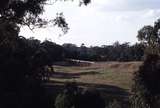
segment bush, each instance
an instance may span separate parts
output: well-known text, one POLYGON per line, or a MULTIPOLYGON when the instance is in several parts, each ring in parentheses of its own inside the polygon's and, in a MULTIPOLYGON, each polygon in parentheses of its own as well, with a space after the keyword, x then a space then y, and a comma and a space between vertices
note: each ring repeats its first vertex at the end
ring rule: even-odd
POLYGON ((76 104, 76 108, 105 108, 105 104, 104 99, 103 99, 98 91, 94 89, 86 89, 88 90, 83 90, 81 93, 81 94, 78 99, 76 104))
POLYGON ((75 106, 75 102, 78 92, 78 88, 76 84, 77 83, 67 83, 65 86, 65 88, 62 93, 58 94, 58 96, 56 98, 55 103, 55 107, 58 108, 74 108, 75 106))
POLYGON ((111 102, 110 102, 108 106, 105 108, 122 108, 122 107, 121 103, 116 100, 115 100, 111 102))
POLYGON ((153 55, 148 55, 145 60, 143 64, 135 74, 134 79, 134 84, 132 88, 133 96, 132 95, 131 100, 132 108, 155 108, 160 107, 160 106, 156 106, 159 105, 160 91, 160 57, 159 55, 155 55, 151 54, 153 55))
POLYGON ((79 90, 81 89, 77 87, 76 83, 71 83, 66 85, 64 91, 57 96, 55 103, 55 107, 58 108, 105 108, 105 103, 103 99, 101 97, 98 91, 91 89, 93 90, 89 89, 85 90, 79 90))

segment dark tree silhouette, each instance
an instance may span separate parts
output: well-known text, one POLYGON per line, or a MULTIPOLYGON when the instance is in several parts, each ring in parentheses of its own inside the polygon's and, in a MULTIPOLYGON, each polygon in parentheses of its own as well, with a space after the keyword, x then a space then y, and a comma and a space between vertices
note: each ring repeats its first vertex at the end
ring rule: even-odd
MULTIPOLYGON (((35 39, 26 39, 18 34, 21 26, 25 25, 32 29, 35 27, 43 27, 47 25, 47 24, 51 22, 61 28, 65 34, 68 29, 68 25, 65 20, 62 14, 59 15, 54 19, 50 21, 40 18, 40 14, 44 13, 44 7, 47 3, 48 0, 1 0, 0 3, 0 107, 3 108, 11 108, 9 107, 16 108, 48 108, 50 104, 49 103, 48 97, 46 93, 44 88, 44 84, 48 79, 48 71, 45 67, 53 62, 49 60, 49 55, 50 51, 46 43, 42 43, 35 39)), ((86 4, 90 1, 86 2, 86 0, 82 3, 86 4)))
POLYGON ((160 100, 160 82, 160 78, 159 80, 160 74, 160 59, 159 55, 147 55, 147 56, 143 64, 135 74, 134 80, 134 84, 132 90, 133 94, 134 93, 131 99, 132 99, 132 102, 133 108, 156 108, 160 106, 159 100, 160 100))

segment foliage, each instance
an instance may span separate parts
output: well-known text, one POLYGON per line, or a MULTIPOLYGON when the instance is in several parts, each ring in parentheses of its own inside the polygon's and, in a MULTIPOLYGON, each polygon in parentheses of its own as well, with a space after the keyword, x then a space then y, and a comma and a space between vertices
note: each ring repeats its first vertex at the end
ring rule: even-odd
MULTIPOLYGON (((53 23, 51 24, 56 25, 61 28, 64 33, 68 33, 67 32, 69 28, 67 23, 62 13, 57 14, 56 18, 51 20, 44 19, 40 17, 40 13, 41 15, 45 10, 44 11, 44 6, 47 5, 49 0, 1 0, 0 3, 0 19, 5 20, 6 22, 6 20, 19 25, 24 25, 29 27, 30 29, 34 29, 36 27, 46 27, 48 24, 53 23)), ((92 1, 88 0, 81 0, 80 2, 81 6, 82 4, 86 5, 90 3, 92 1)), ((57 0, 52 0, 49 2, 55 2, 59 0, 57 0)), ((62 1, 67 1, 65 0, 64 0, 62 1)))
MULTIPOLYGON (((19 35, 20 27, 25 25, 29 27, 31 30, 35 27, 44 27, 51 23, 56 26, 60 27, 65 34, 69 29, 64 17, 63 14, 57 14, 56 18, 52 20, 43 19, 39 16, 44 12, 44 7, 47 3, 48 0, 1 0, 0 3, 0 86, 1 84, 0 91, 0 107, 3 108, 11 108, 9 107, 16 108, 48 108, 49 106, 47 95, 44 88, 44 84, 48 79, 49 76, 48 69, 45 68, 52 65, 53 61, 58 60, 62 57, 60 53, 62 53, 62 48, 59 46, 48 41, 41 43, 40 41, 33 38, 27 39, 19 35)), ((82 3, 86 5, 91 1, 89 0, 83 0, 82 3)))
MULTIPOLYGON (((0 61, 0 86, 1 84, 0 91, 0 107, 3 108, 11 108, 9 107, 16 108, 49 108, 49 100, 44 88, 44 82, 48 81, 49 73, 45 66, 51 66, 54 60, 58 60, 62 57, 60 53, 62 53, 62 48, 59 46, 48 41, 42 43, 38 40, 32 38, 30 39, 26 39, 19 35, 20 27, 24 25, 29 27, 31 30, 35 27, 44 27, 50 23, 53 23, 53 25, 56 25, 61 28, 64 33, 67 33, 68 29, 69 29, 64 17, 63 14, 57 14, 56 19, 48 21, 47 19, 43 19, 39 16, 44 12, 44 7, 47 3, 48 0, 1 0, 0 3, 0 61)), ((83 0, 82 3, 86 5, 91 1, 89 0, 83 0)))
POLYGON ((78 92, 78 88, 76 84, 77 83, 66 83, 65 88, 64 86, 64 91, 57 96, 55 102, 55 107, 58 108, 75 108, 75 105, 76 99, 78 95, 79 91, 78 92))
POLYGON ((104 100, 103 100, 98 92, 99 91, 93 90, 80 90, 75 83, 70 83, 72 84, 67 84, 67 87, 66 85, 64 91, 57 96, 55 103, 55 107, 58 108, 105 108, 105 105, 104 100))
POLYGON ((27 39, 21 36, 18 36, 18 32, 19 32, 15 23, 11 23, 7 21, 2 23, 0 27, 0 59, 0 86, 1 84, 0 93, 0 106, 2 106, 2 108, 7 108, 11 107, 16 108, 26 108, 30 107, 31 108, 33 107, 46 108, 49 106, 48 101, 49 103, 48 97, 45 91, 44 86, 44 82, 48 81, 49 73, 47 69, 46 70, 46 66, 50 66, 55 60, 55 59, 51 59, 51 57, 56 58, 62 58, 61 56, 62 54, 61 47, 51 42, 46 41, 46 42, 41 43, 40 41, 33 38, 27 39), (51 50, 53 49, 54 51, 51 50))
POLYGON ((82 91, 81 95, 79 96, 77 100, 76 107, 74 108, 105 108, 105 104, 104 100, 101 96, 98 90, 97 90, 93 88, 94 89, 89 89, 82 91))
POLYGON ((159 103, 160 89, 159 84, 160 86, 160 78, 159 80, 160 74, 160 57, 157 55, 148 55, 145 60, 143 64, 135 74, 134 80, 134 84, 132 89, 133 95, 131 98, 132 107, 135 108, 155 108, 159 107, 159 103))
POLYGON ((78 47, 76 45, 68 43, 63 45, 65 58, 77 59, 93 61, 137 61, 142 60, 144 53, 145 45, 136 43, 137 44, 132 45, 128 45, 130 44, 126 42, 127 43, 119 44, 119 43, 115 45, 116 44, 110 45, 104 45, 100 47, 99 46, 89 47, 84 46, 78 47))
POLYGON ((147 45, 146 53, 152 54, 156 54, 160 53, 159 48, 160 50, 160 30, 159 32, 160 26, 160 19, 158 19, 154 24, 154 26, 149 26, 151 25, 145 26, 141 29, 138 31, 138 33, 137 37, 139 40, 140 41, 144 44, 147 45))
POLYGON ((109 105, 105 108, 122 108, 121 103, 120 104, 117 100, 113 100, 115 101, 109 103, 109 105))

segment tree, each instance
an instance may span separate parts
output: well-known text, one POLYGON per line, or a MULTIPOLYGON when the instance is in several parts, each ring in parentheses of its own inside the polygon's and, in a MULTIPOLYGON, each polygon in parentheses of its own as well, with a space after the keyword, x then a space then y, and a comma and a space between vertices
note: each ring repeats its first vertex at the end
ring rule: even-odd
POLYGON ((61 46, 64 48, 64 54, 65 58, 79 59, 78 58, 78 47, 74 44, 66 43, 61 46))
POLYGON ((47 53, 46 55, 48 56, 48 63, 49 61, 51 66, 52 65, 54 61, 59 61, 64 59, 63 54, 64 56, 64 51, 63 47, 57 44, 47 40, 45 40, 45 41, 41 43, 41 46, 46 49, 47 53))
POLYGON ((151 46, 153 43, 154 45, 155 39, 156 38, 153 33, 154 28, 153 27, 149 25, 150 26, 145 26, 141 29, 138 31, 138 35, 137 36, 139 40, 145 43, 146 43, 151 46))
POLYGON ((160 19, 155 22, 154 26, 145 26, 141 29, 138 32, 138 36, 137 36, 140 41, 144 43, 143 44, 146 48, 147 52, 143 64, 142 64, 137 72, 135 72, 134 81, 134 83, 132 89, 133 94, 131 98, 131 102, 132 108, 155 108, 160 107, 160 85, 159 81, 160 73, 160 57, 159 53, 160 43, 160 38, 159 34, 160 26, 160 19))
POLYGON ((160 81, 159 76, 160 78, 160 57, 159 55, 155 55, 151 54, 153 55, 147 55, 147 56, 143 64, 135 74, 134 79, 134 84, 132 88, 133 95, 131 99, 132 105, 133 108, 155 108, 160 107, 160 81))
MULTIPOLYGON (((44 27, 51 22, 61 28, 65 34, 68 29, 68 25, 65 20, 63 14, 58 14, 54 20, 48 21, 45 19, 40 18, 40 14, 44 13, 44 5, 46 5, 48 0, 1 0, 0 3, 0 60, 0 86, 1 84, 0 91, 0 107, 3 108, 11 108, 9 107, 16 108, 49 108, 49 100, 44 88, 44 84, 48 79, 48 72, 45 68, 45 66, 50 64, 47 54, 49 50, 45 48, 46 45, 41 44, 40 41, 33 39, 26 39, 18 34, 21 26, 25 25, 32 29, 35 27, 44 27)), ((86 5, 90 0, 86 0, 81 2, 86 5)))
MULTIPOLYGON (((51 22, 55 25, 63 29, 61 30, 65 32, 68 30, 68 24, 66 22, 62 13, 59 14, 58 13, 56 18, 50 21, 49 21, 46 19, 41 19, 39 15, 43 13, 45 11, 43 7, 49 3, 46 2, 50 0, 1 0, 0 3, 0 19, 9 20, 7 21, 13 22, 17 24, 23 25, 27 25, 30 29, 33 29, 35 27, 43 27, 47 25, 47 24, 51 22)), ((82 4, 86 5, 92 1, 89 0, 84 0, 80 1, 81 6, 82 4)), ((59 1, 57 0, 53 0, 53 2, 59 1)))
POLYGON ((148 50, 147 52, 155 53, 159 53, 159 50, 158 52, 160 45, 160 19, 156 21, 154 25, 155 26, 149 26, 151 25, 145 26, 141 29, 138 31, 138 33, 137 37, 139 40, 140 41, 145 44, 147 45, 147 50, 148 50))

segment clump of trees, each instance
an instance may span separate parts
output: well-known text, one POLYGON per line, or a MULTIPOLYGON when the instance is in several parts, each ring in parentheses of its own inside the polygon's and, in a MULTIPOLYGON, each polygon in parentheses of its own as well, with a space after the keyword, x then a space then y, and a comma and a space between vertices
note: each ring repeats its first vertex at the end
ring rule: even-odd
POLYGON ((47 108, 48 106, 49 96, 48 98, 44 88, 44 83, 48 81, 50 72, 47 70, 46 66, 48 67, 52 66, 52 63, 59 60, 63 59, 62 54, 63 50, 62 47, 56 44, 49 41, 40 42, 39 40, 32 38, 27 39, 21 36, 19 37, 16 35, 18 34, 15 30, 15 37, 14 35, 12 25, 6 25, 7 28, 3 27, 3 29, 7 29, 8 27, 12 27, 10 28, 12 35, 13 36, 10 36, 9 31, 2 31, 9 34, 9 36, 1 40, 0 51, 0 86, 1 84, 0 91, 0 106, 3 106, 5 108, 11 107, 20 108, 34 107, 47 108))
POLYGON ((8 24, 3 26, 3 29, 8 29, 10 26, 9 31, 3 30, 1 35, 4 38, 1 38, 0 45, 0 86, 1 84, 0 91, 0 106, 2 106, 2 108, 7 108, 11 107, 16 108, 24 107, 22 108, 33 107, 39 107, 41 108, 45 106, 47 107, 47 103, 46 105, 47 100, 46 95, 42 86, 42 83, 46 81, 48 76, 47 75, 48 72, 44 70, 44 66, 47 65, 42 61, 47 59, 44 57, 41 60, 42 56, 46 56, 45 55, 44 52, 40 46, 40 45, 39 41, 35 40, 28 40, 22 37, 18 37, 18 32, 12 27, 16 27, 12 24, 8 24))
POLYGON ((145 26, 141 29, 139 30, 138 35, 139 40, 146 45, 145 54, 145 59, 143 64, 135 74, 134 79, 134 83, 132 89, 133 94, 131 98, 131 104, 132 108, 156 108, 160 107, 160 78, 159 80, 160 74, 160 49, 160 39, 159 34, 160 24, 160 20, 159 20, 154 24, 153 28, 152 26, 145 26))
MULTIPOLYGON (((46 108, 50 107, 49 100, 48 96, 45 91, 45 83, 48 79, 49 76, 48 71, 45 67, 50 66, 52 62, 61 59, 61 55, 58 54, 62 52, 62 47, 53 43, 46 41, 42 43, 38 40, 34 39, 27 39, 22 36, 19 36, 20 26, 28 26, 31 30, 37 27, 46 27, 50 22, 54 25, 60 27, 65 34, 69 29, 64 17, 63 14, 57 14, 55 19, 49 21, 40 17, 40 16, 44 11, 44 5, 46 5, 48 0, 1 0, 0 3, 0 86, 1 84, 0 91, 0 107, 3 108, 46 108)), ((91 0, 82 0, 81 3, 87 5, 91 0)))

